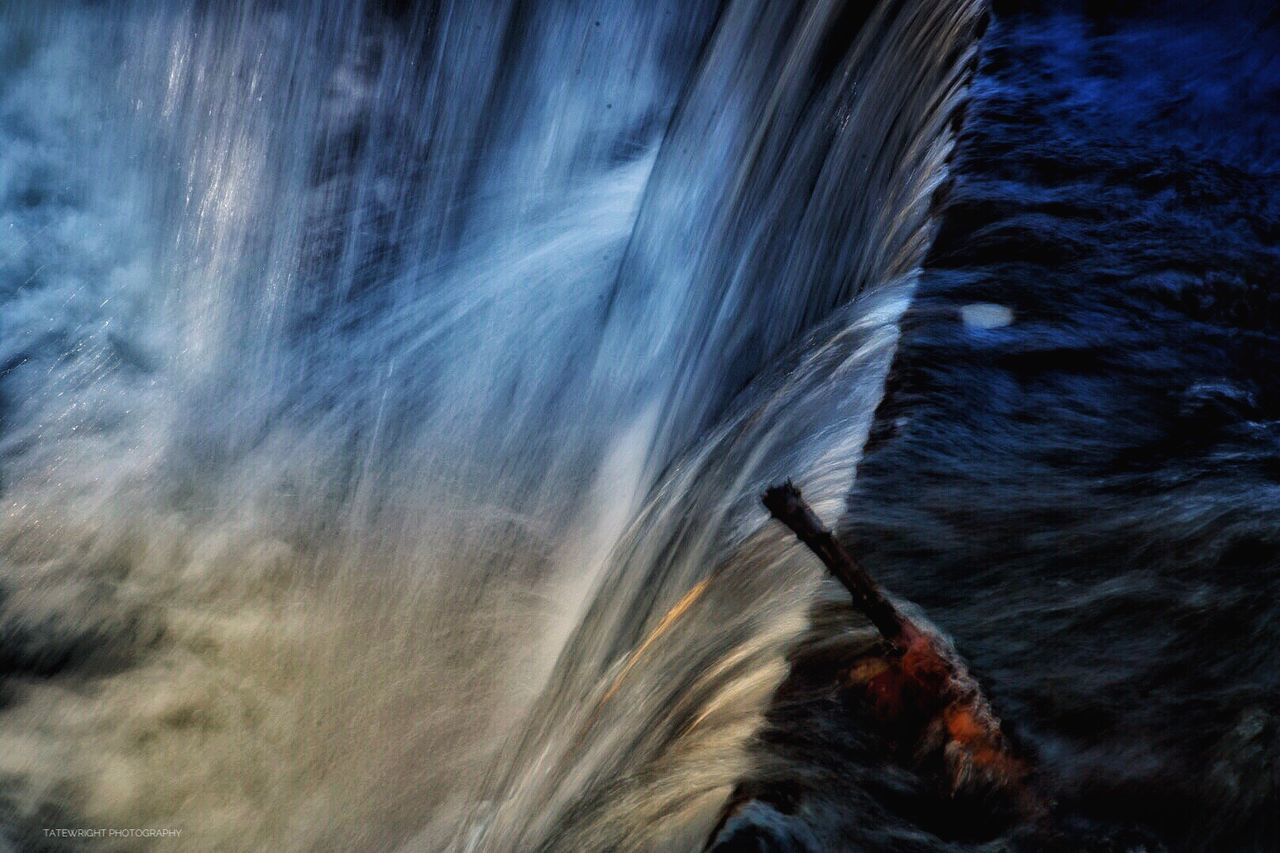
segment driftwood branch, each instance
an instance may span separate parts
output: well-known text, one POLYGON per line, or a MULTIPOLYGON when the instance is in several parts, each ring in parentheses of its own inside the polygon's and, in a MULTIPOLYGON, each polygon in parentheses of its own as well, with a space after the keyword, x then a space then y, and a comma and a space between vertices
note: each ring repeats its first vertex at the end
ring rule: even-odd
POLYGON ((892 603, 888 601, 874 580, 842 545, 802 498, 800 490, 790 481, 782 485, 769 488, 762 497, 762 502, 772 516, 790 528, 800 540, 816 554, 835 578, 849 591, 857 608, 873 623, 885 640, 897 646, 902 638, 905 620, 892 603))
MULTIPOLYGON (((961 796, 976 809, 975 818, 1001 822, 1011 817, 1039 825, 1048 815, 1048 803, 1032 782, 1030 768, 1005 739, 999 721, 978 684, 957 654, 924 619, 909 620, 886 598, 880 588, 803 500, 799 489, 790 482, 767 490, 761 499, 772 516, 788 526, 803 543, 811 549, 850 593, 854 604, 873 624, 891 647, 872 650, 830 672, 830 679, 858 726, 872 725, 883 734, 888 753, 934 782, 938 796, 950 802, 961 796)), ((755 790, 742 783, 727 803, 706 847, 708 851, 789 848, 796 843, 787 830, 802 823, 791 800, 806 795, 798 779, 790 789, 765 786, 755 790), (746 817, 751 808, 766 817, 746 817)))

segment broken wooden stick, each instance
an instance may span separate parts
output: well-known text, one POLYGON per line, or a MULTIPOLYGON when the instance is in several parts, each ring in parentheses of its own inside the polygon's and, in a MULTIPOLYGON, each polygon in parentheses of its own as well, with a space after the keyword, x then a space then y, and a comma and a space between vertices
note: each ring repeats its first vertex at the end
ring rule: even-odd
MULTIPOLYGON (((885 641, 833 665, 828 674, 834 691, 823 689, 810 695, 835 696, 851 717, 853 726, 871 725, 881 735, 887 754, 929 780, 936 796, 968 813, 968 820, 1004 827, 1010 819, 1037 826, 1047 814, 1047 802, 1032 782, 1031 769, 1004 736, 999 722, 976 680, 944 637, 922 617, 908 617, 892 603, 873 579, 810 508, 793 482, 769 488, 761 498, 766 508, 816 554, 851 595, 853 604, 874 626, 885 641)), ((747 780, 740 781, 704 847, 711 852, 750 849, 789 849, 803 845, 797 839, 808 836, 798 803, 809 797, 804 780, 747 780)), ((815 677, 811 668, 803 678, 815 677)))
POLYGON ((889 601, 873 578, 862 568, 802 498, 800 490, 790 481, 766 490, 761 500, 774 518, 784 523, 811 549, 850 593, 855 607, 868 618, 891 648, 888 653, 870 653, 854 663, 844 676, 845 684, 862 694, 862 703, 873 711, 892 740, 905 747, 916 765, 942 765, 942 786, 951 797, 962 793, 1001 792, 1016 803, 1015 809, 1025 817, 1042 814, 1045 805, 1029 783, 1030 769, 1014 752, 1001 731, 1001 725, 975 678, 941 635, 925 623, 908 618, 889 601))
POLYGON ((870 620, 885 640, 896 646, 900 646, 906 620, 884 596, 878 585, 841 544, 802 498, 800 490, 789 479, 785 484, 766 489, 761 501, 773 517, 788 526, 801 541, 817 555, 834 577, 842 583, 852 596, 856 607, 870 620))

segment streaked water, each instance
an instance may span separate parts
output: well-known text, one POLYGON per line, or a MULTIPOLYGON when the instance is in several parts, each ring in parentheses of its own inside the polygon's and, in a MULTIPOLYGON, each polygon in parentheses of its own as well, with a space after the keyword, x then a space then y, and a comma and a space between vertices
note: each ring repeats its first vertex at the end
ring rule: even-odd
POLYGON ((931 201, 943 179, 982 7, 978 2, 778 3, 46 3, 11 0, 0 7, 0 345, 2 426, 0 815, 16 847, 50 845, 44 827, 180 827, 184 849, 696 849, 751 759, 746 746, 807 622, 819 575, 753 505, 764 483, 792 475, 832 521, 851 483, 917 269, 932 236, 931 201))

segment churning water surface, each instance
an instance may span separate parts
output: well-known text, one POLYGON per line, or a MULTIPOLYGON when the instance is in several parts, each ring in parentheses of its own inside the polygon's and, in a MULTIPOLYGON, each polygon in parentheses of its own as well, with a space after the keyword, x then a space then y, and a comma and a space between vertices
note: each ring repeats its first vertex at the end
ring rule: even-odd
POLYGON ((93 849, 290 850, 700 850, 733 788, 747 779, 787 780, 796 812, 763 832, 812 849, 925 850, 1028 847, 1018 834, 964 834, 923 812, 914 782, 818 693, 788 692, 797 650, 866 639, 818 566, 755 503, 764 485, 791 476, 893 589, 923 604, 970 659, 1059 802, 1058 831, 1088 849, 1269 849, 1277 800, 1275 581, 1277 446, 1275 12, 1246 1, 1211 19, 1191 4, 995 4, 964 0, 663 0, 636 2, 0 1, 0 844, 17 849, 86 849, 47 828, 145 827, 181 830, 179 839, 95 838, 93 849))

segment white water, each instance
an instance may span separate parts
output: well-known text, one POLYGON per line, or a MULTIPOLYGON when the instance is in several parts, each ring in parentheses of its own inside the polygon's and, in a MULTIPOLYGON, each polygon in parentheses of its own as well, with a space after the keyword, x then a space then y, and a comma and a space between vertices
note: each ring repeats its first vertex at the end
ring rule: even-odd
POLYGON ((358 3, 9 3, 0 6, 0 349, 4 518, 0 524, 0 620, 7 701, 0 711, 0 814, 12 843, 28 847, 48 826, 180 827, 183 849, 643 849, 699 845, 746 759, 744 748, 805 619, 820 574, 755 509, 755 494, 772 479, 793 475, 829 520, 838 516, 888 365, 913 271, 929 241, 928 202, 942 178, 976 4, 891 3, 856 32, 833 2, 584 6, 472 3, 394 14, 358 3))

